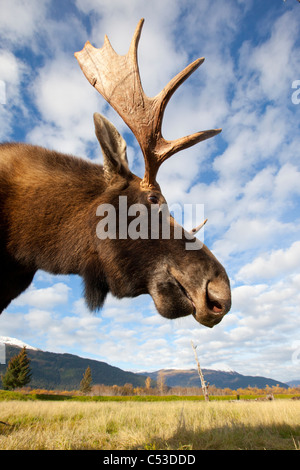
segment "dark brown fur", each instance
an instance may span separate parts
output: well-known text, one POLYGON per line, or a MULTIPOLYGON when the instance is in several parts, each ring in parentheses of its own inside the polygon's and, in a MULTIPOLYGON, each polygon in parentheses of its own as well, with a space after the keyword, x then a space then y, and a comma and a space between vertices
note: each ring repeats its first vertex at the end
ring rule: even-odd
MULTIPOLYGON (((120 298, 150 293, 160 313, 170 319, 194 313, 196 319, 208 327, 218 323, 230 307, 230 295, 229 282, 224 269, 205 246, 201 250, 185 251, 185 239, 177 240, 158 240, 144 239, 130 240, 99 240, 95 231, 100 218, 96 216, 97 207, 104 203, 111 203, 118 209, 118 195, 128 196, 128 206, 134 203, 142 203, 150 207, 149 195, 154 192, 141 189, 140 179, 129 171, 124 161, 114 161, 115 171, 110 171, 108 179, 102 166, 71 156, 28 144, 0 144, 0 313, 15 298, 29 286, 37 270, 41 269, 54 274, 79 274, 84 280, 86 302, 92 311, 101 307, 108 292, 120 298), (212 308, 218 304, 217 312, 212 308)), ((159 189, 154 191, 160 203, 165 201, 159 189)))

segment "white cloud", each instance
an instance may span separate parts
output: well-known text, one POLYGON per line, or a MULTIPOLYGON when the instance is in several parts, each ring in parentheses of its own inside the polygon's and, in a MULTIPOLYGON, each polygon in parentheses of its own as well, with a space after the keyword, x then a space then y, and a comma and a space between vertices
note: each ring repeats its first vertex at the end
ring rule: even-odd
POLYGON ((31 88, 37 107, 43 121, 28 133, 28 140, 34 143, 69 153, 85 156, 87 144, 94 143, 95 156, 101 153, 94 133, 93 114, 96 110, 102 112, 103 103, 99 100, 95 90, 91 87, 82 73, 76 61, 65 55, 60 55, 52 61, 48 61, 44 67, 40 69, 38 75, 31 88))
MULTIPOLYGON (((90 352, 97 350, 97 342, 102 336, 98 334, 101 329, 102 320, 100 316, 92 314, 86 311, 84 306, 80 300, 74 303, 74 314, 61 315, 57 309, 60 303, 56 298, 56 304, 49 302, 45 305, 43 310, 39 308, 29 308, 28 313, 23 316, 23 325, 30 331, 30 335, 38 337, 37 344, 42 338, 45 345, 43 348, 52 351, 64 352, 67 349, 69 353, 72 348, 81 348, 83 351, 90 352)), ((45 304, 49 296, 44 296, 45 304)))
POLYGON ((22 90, 21 84, 24 77, 28 72, 28 68, 24 62, 16 57, 12 52, 4 49, 0 49, 0 80, 5 85, 4 92, 4 100, 0 104, 0 140, 9 140, 9 136, 11 135, 13 127, 16 123, 14 113, 16 109, 21 110, 26 117, 27 112, 21 98, 22 90))
POLYGON ((220 179, 240 180, 242 184, 256 171, 256 167, 264 163, 274 163, 274 156, 286 139, 289 131, 286 126, 285 119, 286 109, 281 109, 278 107, 269 106, 260 114, 257 110, 249 114, 245 111, 239 111, 236 115, 229 119, 229 131, 224 133, 225 138, 229 139, 229 144, 224 153, 214 160, 214 168, 220 175, 220 179))
POLYGON ((276 250, 272 251, 256 258, 250 263, 247 264, 242 267, 237 274, 236 278, 247 282, 256 281, 260 279, 271 279, 280 276, 285 276, 286 274, 290 274, 299 270, 300 262, 300 241, 295 241, 289 248, 276 250))
POLYGON ((32 284, 27 290, 13 301, 13 304, 18 307, 26 305, 34 307, 41 309, 48 309, 60 304, 64 304, 68 301, 68 297, 70 289, 66 284, 62 283, 58 283, 53 286, 39 289, 32 284))
POLYGON ((15 94, 19 95, 19 89, 22 77, 25 71, 25 64, 19 59, 11 52, 2 48, 0 51, 0 73, 1 79, 7 83, 8 91, 10 91, 9 97, 8 95, 6 100, 11 101, 15 94))
POLYGON ((48 311, 35 308, 36 309, 30 309, 28 313, 25 316, 25 321, 28 326, 32 332, 45 332, 49 331, 49 328, 51 328, 52 322, 52 316, 51 312, 48 311))
POLYGON ((287 202, 288 198, 290 200, 291 196, 298 195, 300 194, 300 187, 299 183, 300 179, 300 172, 296 166, 291 163, 287 163, 281 167, 277 175, 275 180, 274 191, 275 198, 279 201, 283 201, 287 202))
POLYGON ((259 75, 259 83, 261 91, 266 95, 268 99, 275 100, 280 100, 285 97, 295 74, 299 68, 299 57, 294 48, 299 25, 297 17, 291 12, 287 12, 275 22, 270 39, 256 48, 252 54, 251 61, 252 67, 258 71, 259 75))
POLYGON ((41 2, 38 0, 1 0, 0 30, 3 36, 4 45, 12 44, 17 47, 27 45, 34 46, 31 41, 33 37, 44 23, 46 11, 51 0, 44 0, 41 2))
POLYGON ((241 216, 231 223, 231 225, 224 236, 214 243, 213 250, 224 258, 238 254, 247 251, 259 250, 260 251, 265 249, 288 234, 297 233, 298 228, 291 223, 283 223, 271 217, 267 222, 264 218, 255 218, 245 217, 241 216))
POLYGON ((299 55, 297 52, 296 41, 298 30, 298 25, 297 14, 292 10, 273 20, 269 18, 269 23, 261 21, 260 35, 266 39, 257 41, 255 37, 251 37, 248 41, 243 42, 240 48, 240 74, 237 93, 234 102, 234 107, 240 109, 246 106, 246 109, 252 109, 266 100, 275 104, 284 104, 288 101, 292 81, 296 78, 299 67, 299 55))

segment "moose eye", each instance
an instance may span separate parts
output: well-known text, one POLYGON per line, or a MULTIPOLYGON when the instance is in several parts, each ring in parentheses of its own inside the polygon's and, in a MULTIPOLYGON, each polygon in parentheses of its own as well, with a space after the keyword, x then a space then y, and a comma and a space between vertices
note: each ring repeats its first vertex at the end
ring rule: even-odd
POLYGON ((149 202, 153 203, 154 204, 158 204, 159 202, 159 200, 157 196, 155 195, 149 195, 148 198, 149 202))

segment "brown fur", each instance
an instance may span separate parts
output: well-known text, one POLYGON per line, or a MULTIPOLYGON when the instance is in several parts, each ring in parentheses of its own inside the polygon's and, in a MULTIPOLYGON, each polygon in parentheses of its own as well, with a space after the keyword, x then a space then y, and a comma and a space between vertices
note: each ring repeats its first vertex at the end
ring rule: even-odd
POLYGON ((113 204, 118 211, 118 195, 128 196, 128 206, 134 203, 142 203, 150 207, 149 194, 155 193, 161 203, 165 201, 158 187, 155 191, 141 189, 140 179, 130 172, 125 160, 119 160, 114 173, 111 168, 108 179, 102 166, 71 156, 25 144, 8 143, 0 146, 0 313, 15 298, 29 286, 37 270, 41 269, 54 274, 77 274, 83 277, 85 288, 85 296, 88 306, 93 310, 101 307, 108 292, 118 297, 131 297, 147 293, 152 296, 159 312, 170 319, 194 313, 196 319, 208 327, 218 323, 230 307, 230 295, 229 282, 224 269, 205 246, 200 250, 192 251, 185 250, 185 239, 178 240, 172 239, 99 240, 96 234, 96 226, 100 219, 96 215, 96 208, 103 203, 113 204), (213 305, 219 305, 219 311, 214 312, 213 305))

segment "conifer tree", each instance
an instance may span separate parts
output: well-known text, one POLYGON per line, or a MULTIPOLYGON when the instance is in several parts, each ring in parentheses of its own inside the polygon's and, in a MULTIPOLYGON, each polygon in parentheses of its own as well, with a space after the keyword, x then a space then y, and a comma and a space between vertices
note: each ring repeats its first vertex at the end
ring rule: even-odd
POLYGON ((90 367, 88 366, 83 376, 83 378, 80 383, 80 391, 84 394, 86 394, 90 392, 91 390, 92 376, 90 367))
POLYGON ((26 347, 23 347, 19 354, 11 358, 8 365, 7 369, 4 375, 2 375, 2 383, 5 390, 11 390, 22 387, 26 385, 30 382, 31 378, 31 373, 29 365, 30 361, 27 355, 26 351, 26 347))

